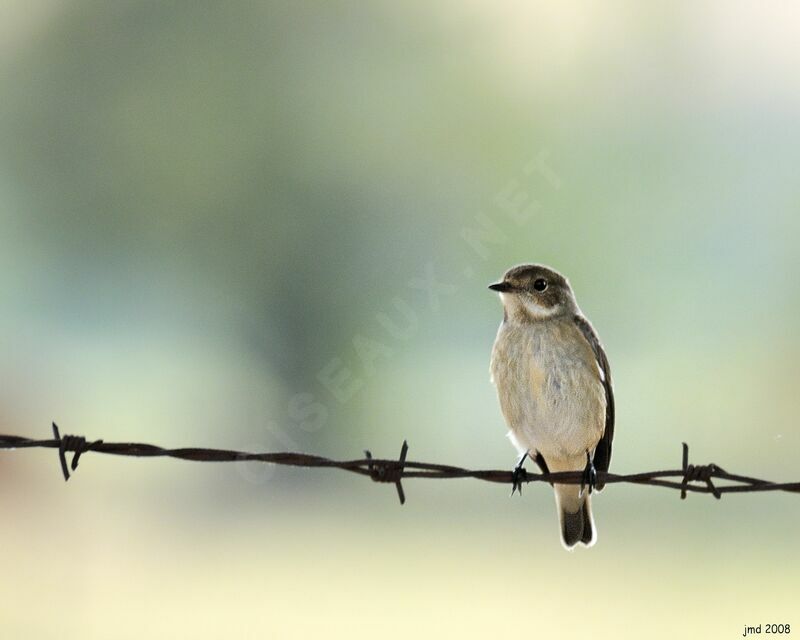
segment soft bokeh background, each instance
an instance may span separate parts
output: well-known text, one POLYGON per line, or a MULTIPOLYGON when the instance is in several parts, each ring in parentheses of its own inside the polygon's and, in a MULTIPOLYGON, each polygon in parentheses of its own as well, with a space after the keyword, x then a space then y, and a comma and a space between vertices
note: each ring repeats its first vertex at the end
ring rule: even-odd
MULTIPOLYGON (((569 274, 581 304, 606 343, 616 381, 618 422, 613 469, 622 472, 679 466, 681 440, 691 443, 692 459, 775 480, 798 480, 800 335, 800 14, 793 3, 379 2, 262 3, 5 0, 0 15, 0 432, 46 437, 51 420, 89 438, 266 450, 302 450, 335 457, 394 456, 407 437, 413 459, 509 469, 514 458, 488 377, 489 351, 502 311, 484 286, 518 261, 543 261, 569 274)), ((798 632, 797 583, 800 501, 791 495, 689 496, 653 488, 612 486, 594 502, 600 543, 568 554, 559 545, 551 492, 539 485, 510 501, 507 487, 467 481, 405 482, 408 504, 399 508, 393 489, 339 472, 87 457, 66 486, 54 452, 0 453, 0 635, 5 638, 52 638, 385 637, 739 637, 745 625, 792 622, 798 632)))

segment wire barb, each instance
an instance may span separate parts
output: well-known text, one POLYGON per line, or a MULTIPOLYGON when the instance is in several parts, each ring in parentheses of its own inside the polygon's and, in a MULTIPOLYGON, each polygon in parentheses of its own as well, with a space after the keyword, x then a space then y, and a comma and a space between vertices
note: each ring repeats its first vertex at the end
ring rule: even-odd
POLYGON ((407 441, 404 441, 401 450, 398 461, 377 461, 372 458, 372 454, 369 450, 365 450, 364 453, 369 462, 367 466, 372 480, 376 482, 395 483, 401 506, 405 503, 405 494, 401 482, 404 470, 406 457, 409 448, 407 441))
POLYGON ((83 436, 65 435, 61 437, 57 424, 53 421, 52 428, 55 439, 59 444, 58 448, 59 458, 65 481, 68 481, 70 477, 70 468, 73 472, 77 469, 80 457, 85 451, 90 451, 98 445, 104 443, 101 439, 88 444, 83 436), (70 467, 68 469, 66 455, 67 450, 74 452, 70 467))
POLYGON ((714 485, 711 478, 718 472, 723 472, 725 471, 713 463, 706 465, 693 465, 688 463, 688 444, 684 442, 682 445, 683 449, 682 462, 682 467, 684 474, 681 486, 681 500, 686 499, 688 483, 694 481, 702 481, 706 483, 709 490, 716 499, 721 499, 721 493, 718 488, 714 485))

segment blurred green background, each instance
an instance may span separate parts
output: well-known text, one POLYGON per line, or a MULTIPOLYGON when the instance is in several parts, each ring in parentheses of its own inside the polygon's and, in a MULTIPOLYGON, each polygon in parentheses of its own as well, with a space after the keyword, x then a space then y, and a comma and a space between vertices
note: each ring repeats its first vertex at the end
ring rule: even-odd
MULTIPOLYGON (((46 438, 54 418, 64 431, 103 439, 264 450, 301 450, 333 457, 394 456, 408 438, 411 459, 507 469, 515 460, 488 376, 489 353, 502 310, 485 286, 514 263, 539 260, 565 272, 605 343, 615 375, 618 417, 613 470, 623 472, 679 466, 681 441, 690 442, 693 461, 775 480, 798 480, 800 321, 800 14, 792 4, 512 2, 175 2, 5 0, 0 15, 0 432, 46 438)), ((564 552, 559 543, 551 491, 535 484, 511 501, 506 487, 467 481, 405 482, 408 504, 399 508, 393 489, 339 472, 86 456, 77 475, 65 486, 53 451, 0 453, 0 541, 4 557, 0 593, 0 635, 5 638, 155 638, 454 637, 740 637, 746 624, 793 623, 797 633, 800 502, 791 494, 706 497, 625 485, 611 487, 594 501, 600 542, 591 551, 564 552)))

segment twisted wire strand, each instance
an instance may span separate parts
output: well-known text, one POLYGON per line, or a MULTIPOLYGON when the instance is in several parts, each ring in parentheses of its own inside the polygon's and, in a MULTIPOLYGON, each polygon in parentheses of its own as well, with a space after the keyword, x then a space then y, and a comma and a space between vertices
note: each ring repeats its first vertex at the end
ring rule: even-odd
MULTIPOLYGON (((334 460, 322 456, 297 452, 268 452, 258 453, 224 449, 196 447, 166 448, 151 444, 130 442, 87 441, 83 436, 61 435, 57 426, 53 423, 53 439, 34 439, 22 436, 0 434, 0 450, 40 449, 57 449, 65 481, 77 468, 79 459, 89 453, 134 457, 164 457, 197 462, 245 462, 250 461, 297 467, 339 469, 371 478, 375 482, 395 484, 401 504, 406 501, 402 481, 409 478, 428 479, 449 479, 470 478, 487 482, 514 485, 515 479, 511 470, 474 470, 452 465, 412 461, 406 459, 408 444, 404 442, 398 459, 385 459, 373 458, 371 452, 365 451, 365 457, 351 460, 334 460), (73 453, 71 464, 67 464, 66 453, 73 453)), ((680 490, 682 500, 688 492, 712 494, 718 499, 724 494, 775 491, 800 493, 800 482, 774 482, 728 472, 715 464, 693 465, 688 462, 688 445, 683 443, 682 468, 621 474, 597 471, 598 480, 606 484, 626 483, 680 490), (717 487, 715 479, 732 483, 717 487)), ((524 483, 538 482, 570 484, 583 484, 587 478, 582 470, 552 473, 527 473, 515 481, 524 483)))

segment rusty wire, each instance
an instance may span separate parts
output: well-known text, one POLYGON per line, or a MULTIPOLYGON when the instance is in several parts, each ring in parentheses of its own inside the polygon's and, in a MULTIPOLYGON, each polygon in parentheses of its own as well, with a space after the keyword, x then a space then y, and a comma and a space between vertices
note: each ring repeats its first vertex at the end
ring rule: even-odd
MULTIPOLYGON (((402 480, 409 478, 439 479, 471 478, 493 483, 514 484, 514 476, 511 470, 473 470, 451 465, 417 462, 406 459, 408 444, 404 441, 398 459, 377 459, 367 450, 364 458, 349 460, 333 460, 322 456, 293 452, 254 453, 225 449, 190 447, 168 449, 150 444, 123 442, 88 441, 82 436, 67 435, 61 436, 57 425, 53 423, 53 438, 39 440, 13 435, 0 435, 0 450, 43 448, 57 449, 64 479, 68 481, 71 471, 75 471, 82 455, 89 452, 132 457, 165 457, 198 462, 239 462, 254 461, 285 466, 339 469, 370 477, 373 481, 395 484, 401 505, 406 501, 402 480), (73 453, 71 463, 67 464, 67 453, 73 453)), ((800 492, 800 482, 779 483, 727 472, 716 464, 694 465, 689 463, 688 444, 684 443, 681 469, 653 471, 628 474, 597 472, 598 480, 606 484, 626 483, 661 487, 679 490, 683 500, 689 492, 713 494, 718 500, 724 493, 739 493, 773 491, 800 492), (714 479, 734 483, 721 486, 714 485, 714 479)), ((581 484, 586 481, 583 470, 553 473, 535 473, 525 472, 519 480, 523 483, 538 482, 572 484, 581 484)))

